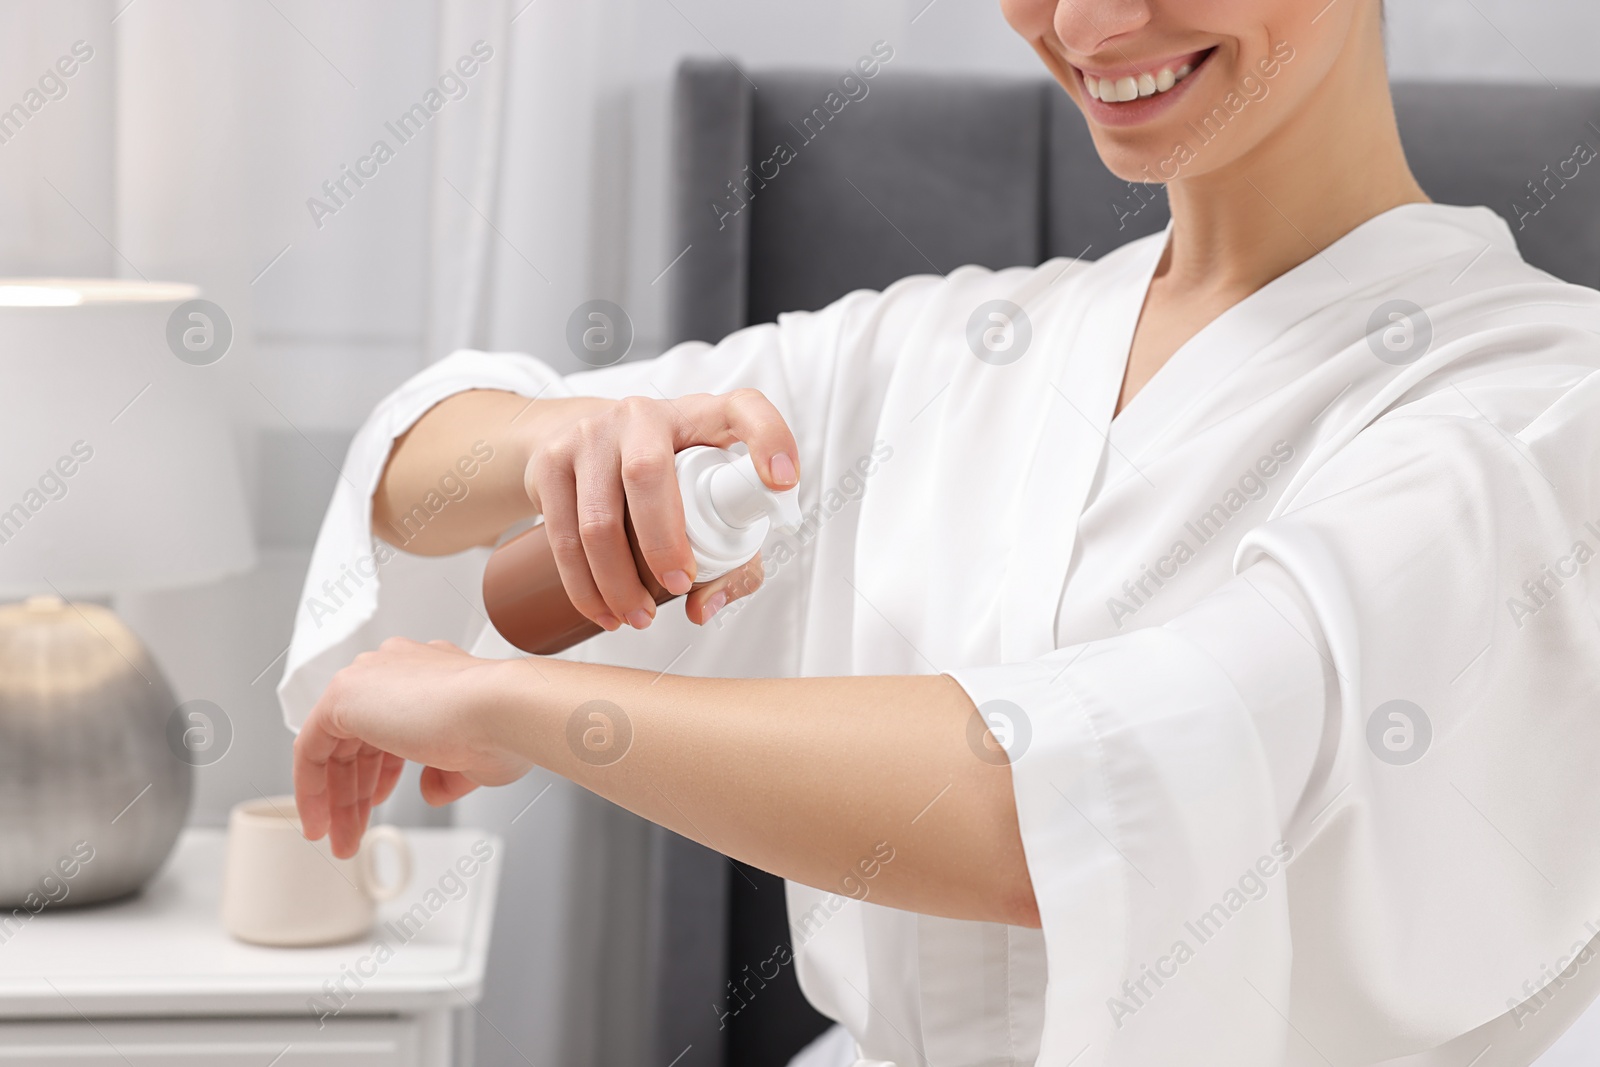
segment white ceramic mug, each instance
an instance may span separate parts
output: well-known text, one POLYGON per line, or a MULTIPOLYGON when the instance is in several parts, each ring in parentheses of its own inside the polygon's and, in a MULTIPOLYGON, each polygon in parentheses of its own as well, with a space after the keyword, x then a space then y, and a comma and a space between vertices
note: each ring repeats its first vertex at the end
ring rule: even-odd
POLYGON ((315 842, 304 839, 293 796, 279 796, 242 802, 232 809, 229 822, 222 896, 222 921, 229 933, 242 941, 273 946, 306 946, 338 943, 359 937, 373 926, 377 903, 399 896, 411 879, 412 855, 406 838, 396 826, 382 825, 369 828, 356 855, 348 859, 334 858, 327 836, 315 842), (398 859, 399 875, 390 883, 380 882, 375 869, 377 846, 387 841, 398 859))

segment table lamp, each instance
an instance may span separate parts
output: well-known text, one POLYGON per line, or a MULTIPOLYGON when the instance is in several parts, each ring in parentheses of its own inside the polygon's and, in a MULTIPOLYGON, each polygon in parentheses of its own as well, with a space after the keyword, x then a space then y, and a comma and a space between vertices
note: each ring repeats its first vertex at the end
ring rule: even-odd
POLYGON ((136 891, 165 861, 186 818, 194 764, 205 762, 207 723, 186 719, 160 669, 132 631, 103 602, 116 594, 204 582, 253 567, 254 550, 233 440, 210 368, 232 341, 226 315, 190 285, 113 280, 0 278, 0 596, 0 936, 43 907, 109 900, 136 891))

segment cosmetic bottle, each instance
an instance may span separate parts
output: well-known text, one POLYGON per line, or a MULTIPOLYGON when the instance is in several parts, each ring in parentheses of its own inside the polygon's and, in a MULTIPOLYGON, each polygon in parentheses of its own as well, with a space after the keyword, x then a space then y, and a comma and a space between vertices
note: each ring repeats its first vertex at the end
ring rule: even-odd
MULTIPOLYGON (((754 558, 772 527, 796 527, 801 520, 796 489, 773 491, 762 482, 749 456, 718 448, 697 445, 676 454, 674 467, 683 502, 687 536, 696 562, 696 588, 730 572, 754 558)), ((528 653, 550 656, 604 630, 581 613, 566 596, 545 527, 542 523, 502 544, 491 556, 484 573, 482 595, 490 622, 510 644, 528 653)), ((659 606, 677 598, 656 580, 639 549, 631 519, 624 520, 640 579, 659 606)))

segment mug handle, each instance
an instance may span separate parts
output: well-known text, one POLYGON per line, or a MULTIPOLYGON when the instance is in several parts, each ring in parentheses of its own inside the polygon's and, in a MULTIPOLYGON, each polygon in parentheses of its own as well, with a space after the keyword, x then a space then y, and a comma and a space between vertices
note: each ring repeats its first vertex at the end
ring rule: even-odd
POLYGON ((397 898, 405 889, 412 878, 412 855, 409 843, 401 830, 392 824, 382 824, 369 829, 361 849, 363 882, 366 892, 374 901, 383 902, 397 898), (392 846, 400 864, 400 872, 392 884, 386 885, 378 881, 375 864, 378 846, 385 841, 392 846))

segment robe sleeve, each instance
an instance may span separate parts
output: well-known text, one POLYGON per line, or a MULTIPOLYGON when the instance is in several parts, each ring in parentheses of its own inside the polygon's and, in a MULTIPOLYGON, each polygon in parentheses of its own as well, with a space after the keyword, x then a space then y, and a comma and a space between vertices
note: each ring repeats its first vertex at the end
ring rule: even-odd
MULTIPOLYGON (((870 435, 902 337, 939 286, 939 278, 918 277, 901 280, 881 293, 858 291, 817 312, 796 313, 734 333, 718 344, 682 343, 658 357, 562 376, 541 360, 525 354, 459 351, 411 378, 378 404, 352 440, 313 551, 278 692, 287 725, 297 731, 332 675, 360 653, 397 634, 421 640, 444 638, 482 654, 513 652, 486 624, 478 585, 490 550, 480 547, 441 559, 408 555, 373 537, 370 504, 393 444, 428 410, 452 394, 475 389, 505 390, 531 398, 586 396, 618 398, 634 395, 671 398, 697 392, 724 393, 741 388, 760 389, 784 416, 799 443, 802 498, 808 489, 806 471, 821 470, 833 423, 845 421, 870 435)), ((471 492, 471 479, 462 477, 453 491, 471 492)))
POLYGON ((1389 412, 1340 446, 1314 455, 1287 498, 1240 544, 1234 581, 1171 622, 1014 664, 953 671, 1010 755, 1021 833, 1045 934, 1049 974, 1041 1062, 1066 1062, 1093 1046, 1095 1063, 1366 1064, 1423 1052, 1536 1003, 1600 912, 1600 787, 1600 562, 1600 378, 1587 367, 1549 367, 1463 381, 1389 412))

